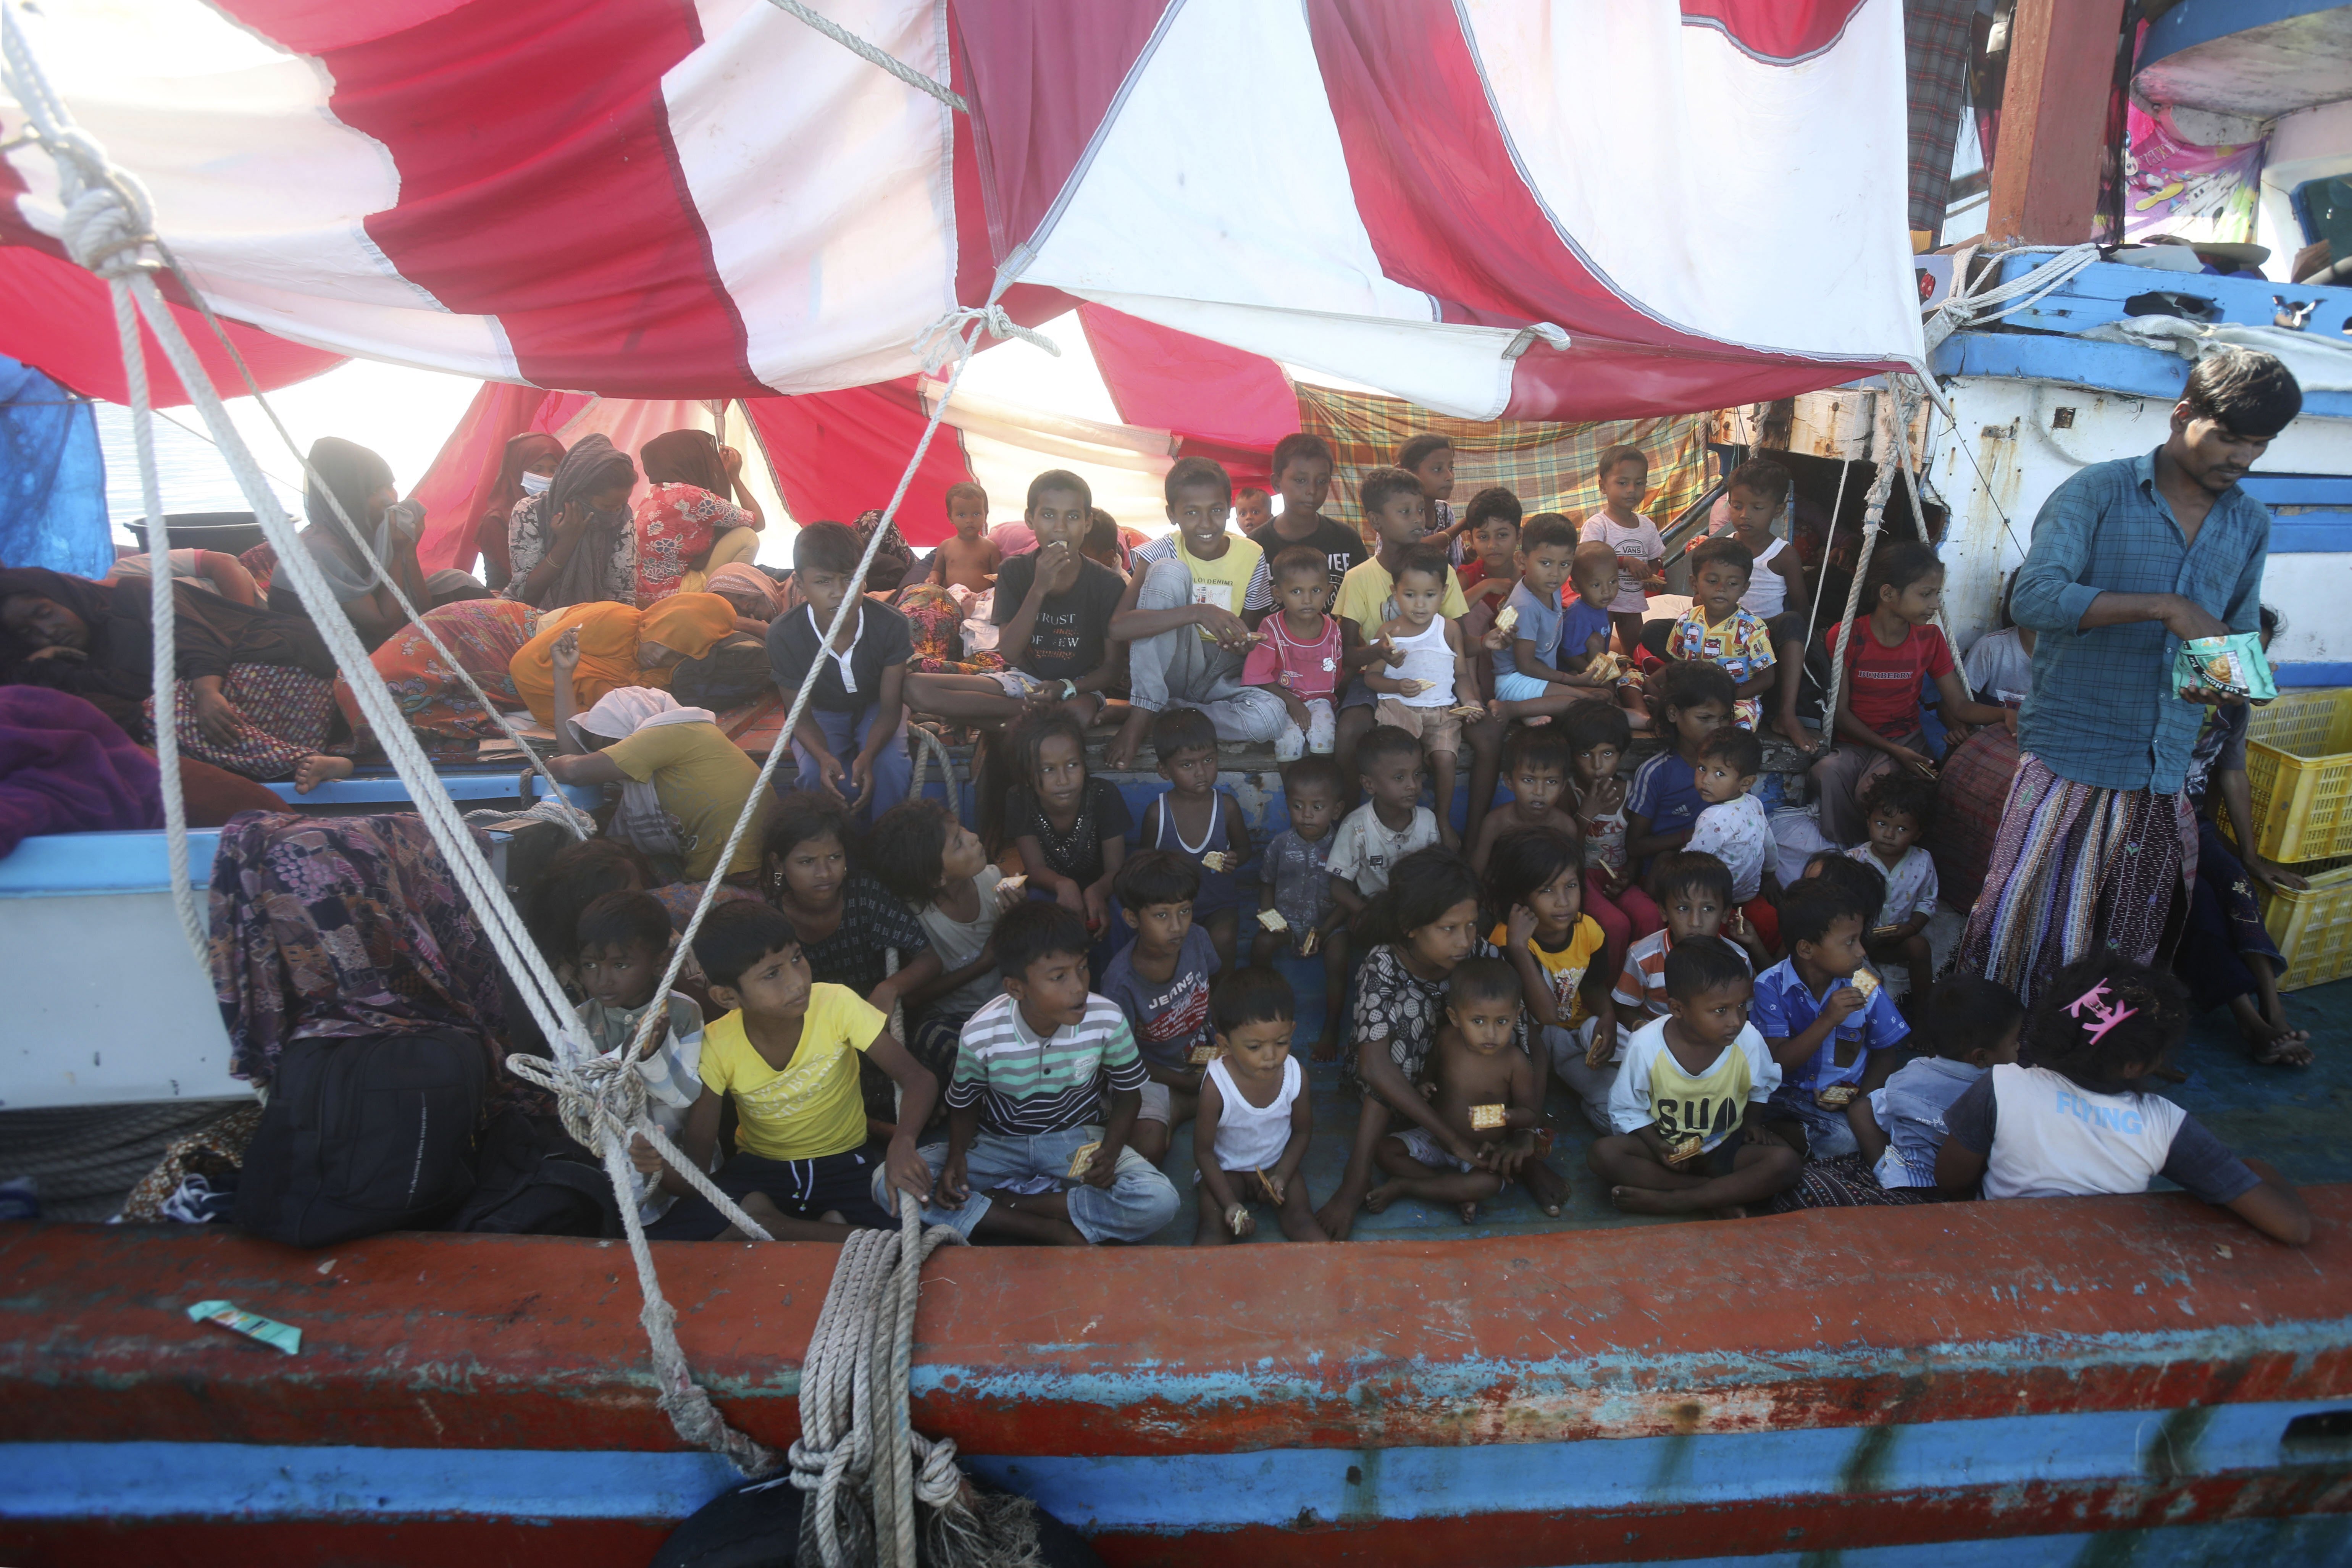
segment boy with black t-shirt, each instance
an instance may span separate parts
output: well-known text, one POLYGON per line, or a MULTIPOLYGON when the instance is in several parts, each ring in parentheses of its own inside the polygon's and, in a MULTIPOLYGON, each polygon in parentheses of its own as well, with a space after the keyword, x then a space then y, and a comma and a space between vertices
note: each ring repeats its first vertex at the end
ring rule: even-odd
POLYGON ((1055 469, 1037 475, 1029 486, 1025 521, 1036 536, 1037 550, 1003 559, 994 588, 993 620, 1000 629, 998 650, 1008 668, 993 674, 908 674, 906 701, 918 711, 986 725, 1008 723, 1034 706, 1063 705, 1085 726, 1098 716, 1116 665, 1115 647, 1108 638, 1108 622, 1127 586, 1119 575, 1082 554, 1092 510, 1091 491, 1081 476, 1055 469))
POLYGON ((1334 595, 1349 569, 1370 555, 1358 531, 1322 516, 1319 510, 1328 495, 1335 466, 1329 446, 1320 436, 1302 432, 1284 437, 1276 445, 1272 462, 1273 480, 1283 499, 1284 511, 1255 528, 1244 527, 1244 535, 1262 546, 1269 560, 1285 549, 1301 544, 1327 557, 1334 595))

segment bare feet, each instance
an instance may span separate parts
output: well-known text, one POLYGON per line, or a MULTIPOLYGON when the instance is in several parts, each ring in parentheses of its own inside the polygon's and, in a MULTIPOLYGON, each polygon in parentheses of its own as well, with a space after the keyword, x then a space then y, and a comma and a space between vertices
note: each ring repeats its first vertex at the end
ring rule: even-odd
POLYGON ((295 774, 297 793, 306 795, 322 783, 349 777, 355 770, 353 758, 322 754, 314 754, 305 758, 298 766, 295 774))
POLYGON ((1688 1212, 1690 1207, 1680 1193, 1625 1186, 1617 1186, 1611 1188, 1611 1200, 1621 1209, 1630 1213, 1658 1215, 1672 1215, 1688 1212))
POLYGON ((1710 1210, 1710 1217, 1718 1219, 1743 1219, 1748 1218, 1748 1210, 1742 1206, 1729 1206, 1710 1210))
POLYGON ((1400 1193, 1394 1183, 1382 1183, 1366 1194, 1361 1206, 1365 1210, 1374 1214, 1382 1213, 1400 1193))
MULTIPOLYGON (((1313 1050, 1313 1061, 1319 1062, 1328 1062, 1339 1060, 1340 1045, 1338 1033, 1335 1028, 1319 1036, 1313 1050)), ((1326 1008, 1336 1007, 1336 1000, 1327 999, 1326 1008)))
POLYGON ((2296 1068, 2308 1068, 2314 1061, 2307 1030, 2290 1029, 2257 1015, 2255 1019, 2241 1026, 2250 1057, 2256 1064, 2296 1068))
POLYGON ((1830 748, 1818 737, 1804 729, 1802 725, 1790 717, 1783 716, 1775 720, 1775 727, 1781 738, 1793 747, 1808 761, 1817 759, 1830 748))
POLYGON ((1349 1239, 1360 1200, 1343 1193, 1337 1193, 1315 1212, 1317 1224, 1335 1241, 1344 1241, 1349 1239))
POLYGON ((1458 1207, 1457 1211, 1461 1223, 1465 1226, 1475 1226, 1479 1220, 1479 1204, 1474 1201, 1461 1203, 1458 1207))
POLYGON ((1105 749, 1103 765, 1106 771, 1122 771, 1130 767, 1140 747, 1153 716, 1150 711, 1138 707, 1133 709, 1105 749))

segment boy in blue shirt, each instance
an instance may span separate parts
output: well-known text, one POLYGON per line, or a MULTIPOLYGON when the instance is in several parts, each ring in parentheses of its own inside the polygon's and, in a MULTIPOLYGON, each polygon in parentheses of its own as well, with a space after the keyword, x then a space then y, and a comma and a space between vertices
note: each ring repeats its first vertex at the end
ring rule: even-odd
POLYGON ((1780 929, 1790 956, 1757 977, 1750 1017, 1783 1071, 1782 1082, 1771 1097, 1774 1125, 1812 1160, 1858 1153, 1859 1146, 1846 1108, 1885 1083, 1895 1061, 1890 1049, 1907 1038, 1911 1030, 1873 974, 1864 967, 1863 934, 1875 909, 1865 911, 1850 894, 1822 877, 1799 883, 1781 906, 1780 929))
POLYGON ((1117 906, 1136 936, 1106 966, 1100 992, 1127 1015, 1147 1077, 1129 1147, 1155 1165, 1165 1156, 1173 1130, 1196 1113, 1203 1071, 1215 1051, 1210 1009, 1212 977, 1223 967, 1207 929, 1193 919, 1202 874, 1196 862, 1172 851, 1147 847, 1126 858, 1113 880, 1117 906))
POLYGON ((1495 671, 1496 712, 1512 719, 1558 716, 1580 701, 1608 698, 1607 688, 1594 688, 1586 677, 1562 669, 1563 586, 1568 580, 1578 545, 1575 531, 1563 516, 1545 513, 1529 519, 1520 532, 1516 562, 1519 575, 1486 640, 1495 671))

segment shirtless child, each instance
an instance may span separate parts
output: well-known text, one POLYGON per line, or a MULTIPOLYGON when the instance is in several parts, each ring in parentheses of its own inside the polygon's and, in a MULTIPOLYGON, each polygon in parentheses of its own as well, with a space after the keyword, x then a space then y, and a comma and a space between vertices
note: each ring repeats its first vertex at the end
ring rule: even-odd
POLYGON ((1427 1061, 1435 1082, 1420 1086, 1444 1123, 1481 1148, 1480 1161, 1471 1165, 1453 1155, 1427 1131, 1415 1125, 1381 1138, 1374 1156, 1390 1179, 1368 1192, 1363 1207, 1377 1214, 1401 1196, 1455 1205, 1465 1225, 1477 1223, 1479 1202, 1495 1196, 1513 1176, 1523 1181, 1548 1214, 1558 1215, 1567 1195, 1567 1184, 1530 1152, 1522 1162, 1506 1162, 1505 1141, 1511 1131, 1539 1127, 1541 1112, 1534 1063, 1517 1040, 1522 998, 1520 979, 1508 964, 1495 958, 1469 958, 1455 967, 1448 981, 1445 1020, 1427 1061))
POLYGON ((945 495, 946 510, 955 532, 939 546, 934 555, 931 580, 950 586, 961 585, 976 594, 992 591, 1003 555, 999 546, 986 535, 988 500, 985 491, 977 484, 963 481, 950 486, 945 495))

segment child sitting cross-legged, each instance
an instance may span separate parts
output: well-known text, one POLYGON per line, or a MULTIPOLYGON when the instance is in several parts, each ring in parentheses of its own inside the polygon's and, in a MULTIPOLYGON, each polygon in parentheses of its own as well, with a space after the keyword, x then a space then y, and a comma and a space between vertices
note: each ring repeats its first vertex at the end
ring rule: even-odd
POLYGON ((1694 777, 1697 793, 1705 803, 1685 847, 1688 851, 1714 854, 1731 872, 1733 900, 1767 950, 1778 950, 1779 919, 1768 894, 1775 842, 1767 811, 1752 792, 1761 770, 1762 748, 1757 735, 1745 729, 1726 727, 1702 741, 1694 777))
MULTIPOLYGON (((736 1201, 761 1193, 782 1214, 763 1223, 776 1239, 841 1241, 851 1225, 887 1226, 890 1188, 919 1197, 930 1188, 930 1174, 917 1153, 913 1133, 929 1117, 936 1082, 887 1030, 887 1019, 848 988, 813 982, 793 925, 782 914, 761 903, 736 900, 713 908, 695 939, 694 949, 716 1002, 733 1010, 706 1028, 698 1068, 702 1090, 688 1114, 679 1150, 696 1166, 709 1169, 730 1098, 737 1113, 736 1151, 712 1179, 736 1201), (896 1082, 903 1095, 900 1117, 887 1150, 870 1142, 859 1081, 859 1060, 869 1060, 896 1082)), ((704 1239, 728 1229, 724 1217, 675 1170, 664 1168, 661 1183, 682 1199, 649 1234, 667 1239, 704 1239)), ((652 1169, 653 1150, 634 1150, 637 1169, 652 1169)))
MULTIPOLYGON (((1534 1043, 1538 1104, 1548 1092, 1550 1071, 1555 1069, 1591 1106, 1596 1096, 1605 1103, 1607 1069, 1619 1045, 1612 973, 1605 960, 1605 940, 1599 924, 1581 912, 1582 872, 1579 840, 1554 828, 1539 827, 1508 833, 1497 843, 1486 880, 1490 904, 1505 920, 1489 936, 1520 977, 1534 1043)), ((1543 1199, 1547 1212, 1557 1212, 1556 1201, 1543 1199)), ((1530 1180, 1530 1191, 1538 1191, 1540 1176, 1530 1180)))
POLYGON ((1369 731, 1354 749, 1361 785, 1369 799, 1341 821, 1328 859, 1330 892, 1335 902, 1351 920, 1387 887, 1392 869, 1409 854, 1440 841, 1434 813, 1420 804, 1422 779, 1420 745, 1409 732, 1382 724, 1369 731))
POLYGON ((1197 898, 1192 901, 1191 917, 1204 926, 1223 970, 1234 967, 1241 898, 1236 873, 1253 856, 1252 843, 1237 801, 1215 786, 1220 769, 1216 734, 1208 717, 1198 709, 1173 706, 1153 716, 1151 734, 1160 773, 1171 788, 1145 809, 1139 836, 1141 846, 1179 853, 1192 862, 1200 880, 1197 898))
POLYGON ((1001 912, 1024 898, 1024 890, 991 863, 979 837, 957 820, 941 801, 906 800, 881 818, 868 841, 866 859, 874 877, 912 909, 943 972, 908 988, 902 998, 910 1018, 908 1049, 939 1079, 942 1093, 951 1074, 961 1026, 970 1016, 1002 992, 992 940, 1001 912))
POLYGON ((1325 966, 1324 1028, 1315 1048, 1315 1060, 1328 1061, 1337 1058, 1349 954, 1348 915, 1333 896, 1328 862, 1344 792, 1342 778, 1334 758, 1312 755, 1291 764, 1283 776, 1290 826, 1270 842, 1264 855, 1264 878, 1274 911, 1284 922, 1280 930, 1260 926, 1253 941, 1252 964, 1267 966, 1284 945, 1300 958, 1320 953, 1325 966))
POLYGON ((1828 881, 1817 877, 1791 891, 1780 913, 1789 956, 1757 977, 1753 1018, 1784 1072, 1773 1098, 1773 1124, 1811 1159, 1855 1154, 1859 1146, 1845 1115, 1848 1104, 1883 1085, 1895 1062, 1891 1049, 1908 1036, 1910 1028, 1864 963, 1862 938, 1864 924, 1876 914, 1828 881))
POLYGON ((1908 770, 1897 769, 1880 774, 1865 788, 1859 805, 1869 833, 1864 842, 1846 852, 1853 859, 1872 864, 1885 877, 1885 895, 1864 939, 1866 956, 1880 963, 1902 963, 1907 969, 1913 1003, 1927 996, 1933 977, 1933 956, 1925 931, 1939 897, 1937 873, 1930 852, 1918 841, 1933 826, 1937 802, 1936 784, 1908 770))
POLYGON ((1780 1081, 1780 1069, 1747 1014, 1753 984, 1745 958, 1721 938, 1694 937, 1677 944, 1665 959, 1663 979, 1670 1013, 1643 1028, 1629 1040, 1610 1103, 1613 1133, 1591 1145, 1587 1162, 1611 1186, 1612 1201, 1627 1211, 1650 1214, 1709 1213, 1736 1218, 1795 1181, 1801 1165, 1796 1153, 1759 1127, 1760 1113, 1780 1081))
MULTIPOLYGON (((1753 967, 1759 955, 1748 950, 1756 940, 1730 902, 1730 875, 1719 859, 1701 852, 1677 852, 1659 857, 1651 878, 1665 921, 1663 929, 1633 942, 1619 969, 1612 995, 1620 1028, 1612 1057, 1590 1050, 1583 1060, 1555 1063, 1582 1100, 1588 1120, 1605 1134, 1612 1130, 1608 1107, 1628 1035, 1670 1014, 1664 977, 1665 960, 1677 944, 1698 938, 1724 937, 1753 967)), ((1768 950, 1759 956, 1766 964, 1771 961, 1768 950)))
POLYGON ((1994 1067, 1950 1104, 1944 1116, 1949 1131, 1937 1159, 1937 1185, 1949 1192, 1982 1185, 1983 1197, 2002 1198, 2141 1192, 2159 1174, 2195 1197, 2229 1209, 2273 1239, 2300 1246, 2311 1238, 2311 1218, 2299 1194, 2265 1162, 2235 1155, 2179 1105, 2143 1087, 2186 1033, 2191 1017, 2184 988, 2172 977, 2104 952, 2065 967, 2042 989, 2027 1028, 2020 1062, 1994 1067))
POLYGON ((1366 668, 1365 684, 1377 695, 1376 720, 1419 737, 1426 748, 1439 812, 1435 815, 1441 840, 1450 848, 1455 843, 1450 815, 1464 721, 1484 718, 1469 649, 1455 622, 1439 612, 1453 586, 1452 571, 1440 547, 1415 543, 1399 554, 1394 580, 1395 615, 1381 625, 1377 639, 1382 658, 1366 668))
POLYGON ((1277 761, 1290 761, 1308 753, 1332 753, 1336 743, 1336 707, 1344 654, 1355 646, 1354 625, 1326 614, 1333 590, 1325 556, 1310 547, 1291 545, 1274 557, 1270 569, 1276 610, 1258 624, 1259 642, 1245 656, 1241 679, 1244 684, 1269 691, 1282 701, 1291 724, 1275 744, 1277 761))
POLYGON ((1916 1203, 1969 1197, 1965 1190, 1945 1193, 1937 1187, 1937 1153, 1948 1133, 1946 1116, 1951 1105, 1994 1067, 2017 1061, 2025 1011, 2013 992, 1980 976, 1955 975, 1939 983, 1927 997, 1914 1037, 1928 1052, 1898 1068, 1878 1090, 1850 1103, 1846 1115, 1861 1147, 1857 1155, 1808 1165, 1804 1179, 1776 1200, 1776 1207, 1916 1203))
POLYGON ((1532 517, 1520 534, 1517 563, 1519 578, 1484 643, 1493 656, 1496 713, 1539 725, 1582 704, 1609 702, 1610 687, 1594 684, 1594 676, 1558 667, 1563 644, 1562 586, 1568 581, 1579 544, 1567 519, 1553 513, 1532 517))
POLYGON ((1130 1022, 1148 1077, 1130 1145, 1154 1165, 1165 1157, 1172 1130, 1194 1115, 1204 1069, 1215 1051, 1210 1012, 1211 977, 1226 967, 1205 930, 1195 919, 1195 903, 1202 875, 1193 861, 1166 849, 1139 850, 1123 862, 1113 883, 1120 915, 1135 936, 1108 963, 1100 992, 1118 1006, 1130 1022))
POLYGON ((1297 1242, 1330 1239, 1315 1218, 1301 1168, 1311 1136, 1312 1114, 1303 1071, 1289 1051, 1296 1017, 1295 998, 1286 981, 1270 968, 1254 966, 1232 975, 1216 988, 1211 1001, 1216 1052, 1201 1083, 1194 1148, 1206 1154, 1199 1161, 1197 1245, 1218 1245, 1255 1233, 1251 1203, 1273 1204, 1285 1237, 1297 1242))
MULTIPOLYGON (((1477 1223, 1479 1203, 1501 1191, 1507 1143, 1517 1134, 1534 1134, 1543 1120, 1539 1061, 1521 1048, 1521 983, 1509 966, 1494 958, 1474 956, 1454 967, 1445 989, 1445 1023, 1425 1060, 1427 1078, 1417 1086, 1449 1137, 1443 1141, 1417 1124, 1381 1137, 1374 1155, 1389 1179, 1368 1192, 1363 1207, 1376 1215, 1401 1196, 1455 1207, 1464 1225, 1477 1223)), ((1567 1183, 1531 1152, 1515 1163, 1515 1171, 1547 1213, 1557 1217, 1567 1196, 1567 1183)))
POLYGON ((1734 724, 1743 730, 1755 730, 1761 717, 1763 695, 1774 688, 1776 654, 1764 621, 1739 605, 1752 576, 1753 558, 1746 548, 1728 538, 1709 538, 1691 553, 1689 569, 1694 602, 1669 632, 1666 648, 1668 658, 1711 663, 1723 669, 1735 684, 1734 724))
MULTIPOLYGON (((661 998, 665 1018, 642 1054, 635 1054, 642 1022, 656 1005, 656 991, 674 944, 667 915, 658 902, 644 892, 611 892, 594 898, 579 915, 573 964, 579 985, 588 997, 576 1009, 583 1031, 598 1052, 610 1057, 624 1051, 645 1082, 648 1112, 667 1136, 676 1143, 702 1089, 698 1071, 703 1032, 702 1009, 675 990, 661 998)), ((637 1171, 635 1195, 642 1222, 650 1225, 671 1207, 676 1197, 659 1183, 662 1163, 641 1134, 633 1141, 637 1171)), ((746 1207, 754 1218, 764 1220, 776 1211, 746 1207)))
POLYGON ((1087 932, 1081 917, 1056 903, 1033 898, 1004 913, 996 925, 995 945, 1005 993, 979 1010, 965 1026, 949 1094, 949 1140, 919 1151, 936 1179, 924 1220, 951 1227, 972 1240, 1069 1245, 1143 1241, 1173 1219, 1180 1201, 1169 1179, 1129 1145, 1148 1078, 1129 1023, 1117 1004, 1087 988, 1087 932))

